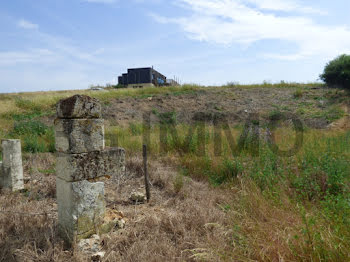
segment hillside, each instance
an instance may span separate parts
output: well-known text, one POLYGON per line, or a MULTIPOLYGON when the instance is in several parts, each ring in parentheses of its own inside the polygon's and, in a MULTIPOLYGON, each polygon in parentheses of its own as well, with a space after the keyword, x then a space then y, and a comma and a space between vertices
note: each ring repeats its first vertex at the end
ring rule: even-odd
POLYGON ((78 93, 92 96, 101 100, 104 105, 104 118, 112 122, 114 121, 118 124, 127 124, 131 121, 141 121, 143 113, 156 111, 163 112, 175 112, 180 122, 190 123, 195 113, 204 112, 208 115, 213 114, 220 114, 224 116, 232 123, 238 124, 245 120, 248 113, 258 113, 263 119, 268 119, 271 114, 279 112, 290 112, 300 117, 307 126, 314 128, 324 128, 332 122, 344 116, 344 106, 349 102, 344 90, 325 88, 319 85, 287 84, 261 85, 242 86, 238 85, 215 87, 188 86, 160 88, 149 88, 132 90, 128 89, 93 91, 67 91, 11 94, 0 94, 0 100, 2 104, 0 111, 0 120, 3 127, 10 127, 17 115, 21 117, 38 118, 45 116, 49 117, 50 122, 55 117, 54 106, 59 99, 78 93))
MULTIPOLYGON (((55 105, 59 99, 78 93, 93 96, 103 103, 103 116, 105 120, 107 145, 124 147, 127 152, 127 173, 117 181, 105 180, 107 203, 109 209, 122 213, 126 226, 102 237, 101 243, 106 254, 103 261, 330 261, 350 261, 350 210, 348 204, 350 200, 350 104, 349 93, 339 89, 332 89, 317 85, 290 84, 248 86, 232 85, 218 87, 185 86, 156 89, 49 92, 0 95, 0 138, 22 138, 25 190, 20 193, 12 193, 2 190, 0 196, 0 261, 87 261, 88 257, 76 248, 66 250, 57 235, 57 207, 55 197, 55 163, 53 122, 55 118, 55 105), (226 120, 237 143, 247 123, 258 125, 264 133, 272 120, 285 120, 291 113, 303 122, 303 144, 290 158, 274 154, 265 138, 261 136, 257 148, 253 137, 248 136, 248 142, 237 155, 232 155, 228 138, 223 138, 221 155, 216 154, 215 130, 212 120, 216 117, 226 120), (130 194, 134 191, 144 191, 142 166, 143 116, 146 112, 152 115, 149 168, 152 198, 150 202, 138 205, 129 201, 130 194), (198 122, 207 122, 204 137, 204 153, 199 143, 201 134, 195 132, 192 140, 187 146, 184 142, 189 130, 198 122), (177 127, 178 140, 167 133, 167 152, 162 151, 161 131, 162 124, 177 127), (259 113, 259 121, 250 117, 252 113, 259 113)), ((274 137, 278 146, 283 149, 293 146, 296 134, 290 121, 282 121, 276 128, 274 137)))

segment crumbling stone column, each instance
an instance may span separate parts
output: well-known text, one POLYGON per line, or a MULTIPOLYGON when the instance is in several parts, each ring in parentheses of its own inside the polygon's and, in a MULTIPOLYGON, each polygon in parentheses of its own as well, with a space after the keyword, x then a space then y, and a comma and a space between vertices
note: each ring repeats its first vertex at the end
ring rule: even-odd
POLYGON ((103 221, 106 209, 104 195, 104 182, 98 182, 99 178, 104 177, 108 178, 118 176, 125 171, 125 151, 121 148, 113 148, 105 149, 104 134, 104 122, 101 116, 101 106, 98 100, 85 96, 77 95, 61 101, 57 104, 57 114, 58 118, 55 121, 55 127, 57 158, 56 169, 57 178, 56 183, 58 210, 58 220, 60 232, 68 244, 98 233, 103 226, 103 221))
POLYGON ((6 188, 10 189, 13 191, 21 190, 24 188, 23 177, 22 155, 21 150, 21 144, 20 140, 10 139, 6 140, 2 140, 1 147, 2 145, 2 152, 3 162, 0 162, 0 188, 6 188))

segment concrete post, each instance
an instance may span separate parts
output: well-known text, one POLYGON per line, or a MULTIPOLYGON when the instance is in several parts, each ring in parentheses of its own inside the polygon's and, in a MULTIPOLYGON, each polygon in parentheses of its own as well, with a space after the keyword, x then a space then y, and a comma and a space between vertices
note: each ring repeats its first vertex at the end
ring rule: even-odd
POLYGON ((68 244, 72 243, 88 237, 99 232, 100 228, 102 228, 106 209, 104 195, 104 182, 95 182, 98 177, 112 177, 120 175, 125 169, 125 153, 124 149, 118 148, 105 149, 103 119, 101 119, 101 106, 98 100, 85 96, 77 95, 61 101, 57 104, 57 114, 58 118, 55 121, 55 127, 57 158, 56 169, 56 183, 58 210, 58 223, 61 234, 68 244))
POLYGON ((3 163, 0 162, 0 186, 3 188, 8 188, 14 191, 21 190, 24 188, 23 177, 22 155, 21 150, 21 144, 20 140, 10 139, 6 140, 2 140, 1 147, 2 145, 2 149, 3 163))

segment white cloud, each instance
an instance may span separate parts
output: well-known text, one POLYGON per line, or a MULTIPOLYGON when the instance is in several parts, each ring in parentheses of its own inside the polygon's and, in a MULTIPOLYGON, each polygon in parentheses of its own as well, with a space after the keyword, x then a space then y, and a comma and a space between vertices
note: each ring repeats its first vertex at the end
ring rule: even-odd
POLYGON ((303 6, 294 1, 272 0, 176 0, 178 5, 191 11, 190 16, 169 18, 158 15, 151 15, 155 20, 161 23, 174 23, 179 25, 186 33, 189 38, 196 40, 210 42, 222 45, 231 45, 237 43, 245 46, 261 40, 280 40, 295 44, 298 49, 297 53, 287 54, 262 54, 266 57, 277 59, 296 60, 311 56, 321 56, 329 58, 342 53, 350 52, 350 28, 343 26, 326 26, 318 24, 308 16, 303 16, 302 13, 321 13, 321 11, 305 6, 303 6), (290 15, 278 15, 272 11, 286 11, 290 15))
POLYGON ((22 28, 27 29, 37 29, 40 27, 36 24, 35 24, 23 19, 22 19, 18 21, 17 25, 22 28))
POLYGON ((29 64, 52 65, 59 65, 59 63, 70 63, 72 62, 82 64, 87 62, 92 63, 99 63, 101 62, 96 56, 103 53, 105 49, 101 48, 93 51, 84 51, 72 42, 72 40, 44 33, 37 29, 35 32, 31 32, 30 37, 40 42, 43 47, 39 48, 27 48, 24 50, 17 50, 0 52, 0 67, 13 66, 21 64, 29 64))
POLYGON ((57 57, 52 51, 45 49, 30 49, 32 50, 24 51, 18 51, 0 52, 0 66, 8 66, 17 65, 25 63, 48 63, 56 61, 57 57))
POLYGON ((287 12, 292 11, 294 11, 304 13, 327 14, 325 13, 327 12, 318 9, 305 6, 303 6, 300 4, 296 2, 289 0, 249 0, 243 1, 244 0, 240 1, 244 3, 244 2, 254 4, 257 8, 266 10, 283 11, 287 12))

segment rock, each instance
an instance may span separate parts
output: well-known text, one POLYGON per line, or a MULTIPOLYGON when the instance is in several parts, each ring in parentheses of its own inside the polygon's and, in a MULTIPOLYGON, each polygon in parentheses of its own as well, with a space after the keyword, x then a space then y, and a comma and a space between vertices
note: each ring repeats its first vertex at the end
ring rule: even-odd
POLYGON ((54 125, 55 123, 55 131, 56 141, 55 143, 57 152, 72 153, 72 154, 85 153, 95 151, 99 151, 104 150, 105 146, 104 133, 104 119, 56 119, 54 125))
POLYGON ((66 181, 77 181, 94 179, 100 177, 106 176, 115 177, 121 176, 125 171, 125 150, 121 148, 111 148, 104 151, 99 151, 81 154, 70 154, 58 153, 57 158, 56 166, 57 176, 58 177, 66 181))
POLYGON ((83 118, 101 118, 101 105, 97 99, 88 96, 82 95, 75 95, 75 96, 65 99, 59 101, 56 106, 57 114, 58 118, 66 119, 83 118))
POLYGON ((91 256, 91 260, 94 261, 101 261, 104 256, 105 256, 105 252, 100 250, 102 250, 102 248, 101 241, 99 236, 95 234, 96 235, 92 235, 92 237, 87 239, 83 239, 79 241, 77 246, 81 252, 91 256))
POLYGON ((121 219, 117 221, 117 228, 122 229, 124 229, 126 224, 125 220, 123 219, 121 219))
POLYGON ((101 234, 105 234, 110 232, 117 228, 119 229, 123 229, 125 226, 125 220, 120 216, 120 212, 119 212, 115 210, 108 209, 104 218, 103 223, 100 228, 100 232, 101 234))
POLYGON ((106 252, 98 252, 96 253, 91 256, 91 260, 95 262, 102 261, 103 257, 104 259, 105 253, 106 252))
POLYGON ((7 140, 2 140, 1 144, 2 150, 3 162, 0 162, 0 188, 7 188, 13 191, 18 191, 24 189, 23 174, 22 158, 21 147, 21 141, 14 139, 5 139, 7 140))
POLYGON ((92 238, 84 239, 83 239, 78 242, 78 246, 79 250, 86 253, 89 252, 95 253, 100 251, 102 249, 101 244, 100 237, 96 234, 95 234, 90 237, 92 238))
POLYGON ((146 197, 144 193, 140 192, 132 192, 131 197, 130 195, 130 199, 132 202, 139 203, 144 203, 146 201, 146 197))
POLYGON ((105 213, 104 186, 104 182, 91 183, 87 181, 71 182, 67 182, 57 177, 56 186, 57 194, 58 212, 59 230, 61 235, 68 244, 72 243, 75 239, 78 240, 86 238, 97 233, 95 229, 102 224, 105 213))

